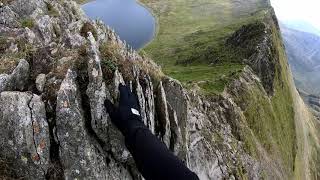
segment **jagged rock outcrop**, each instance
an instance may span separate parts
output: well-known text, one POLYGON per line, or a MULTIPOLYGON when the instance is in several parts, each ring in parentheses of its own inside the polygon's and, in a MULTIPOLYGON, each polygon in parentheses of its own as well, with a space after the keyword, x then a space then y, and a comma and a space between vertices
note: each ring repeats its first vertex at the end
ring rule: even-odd
POLYGON ((44 104, 39 96, 33 94, 22 92, 2 92, 0 95, 0 115, 1 119, 0 123, 1 127, 0 135, 1 139, 0 160, 1 168, 0 172, 2 176, 8 173, 12 178, 27 177, 31 179, 45 179, 44 177, 47 171, 49 163, 49 149, 50 145, 48 124, 46 120, 46 113, 44 104))
POLYGON ((229 84, 221 95, 209 96, 202 95, 195 89, 188 90, 178 81, 164 75, 159 67, 149 59, 128 48, 110 28, 106 27, 99 21, 91 21, 86 17, 75 2, 62 0, 32 0, 29 4, 22 0, 12 0, 0 7, 0 35, 6 38, 0 42, 0 60, 11 63, 21 60, 12 72, 5 66, 5 72, 11 73, 0 75, 0 119, 1 129, 0 167, 6 167, 4 171, 0 170, 0 178, 59 179, 143 179, 139 173, 129 152, 125 147, 124 138, 112 123, 104 107, 105 98, 117 104, 119 97, 118 87, 120 83, 129 85, 138 98, 144 123, 158 137, 202 179, 289 179, 293 172, 295 149, 295 131, 291 98, 286 80, 287 64, 280 59, 278 52, 282 47, 274 42, 274 22, 249 26, 245 26, 231 37, 229 44, 249 50, 247 64, 238 77, 229 84), (258 25, 259 36, 250 48, 243 46, 242 41, 258 25), (282 129, 293 129, 284 133, 282 129), (277 112, 280 107, 283 112, 277 112), (281 97, 287 98, 285 102, 281 97))
POLYGON ((29 64, 26 60, 22 59, 17 66, 10 75, 5 74, 1 74, 0 77, 0 92, 5 91, 9 91, 18 90, 23 91, 28 81, 29 75, 29 64))
POLYGON ((36 82, 36 87, 39 92, 43 92, 44 87, 45 85, 46 79, 46 75, 44 74, 39 74, 36 79, 35 84, 36 82))
POLYGON ((271 26, 265 23, 261 22, 256 22, 258 23, 251 24, 244 26, 237 31, 227 40, 227 44, 231 44, 235 48, 241 49, 248 53, 244 54, 245 62, 258 74, 262 81, 264 87, 269 94, 273 94, 274 87, 273 86, 276 70, 275 67, 279 60, 275 59, 276 58, 275 54, 275 48, 272 39, 272 31, 271 26))
POLYGON ((56 119, 56 127, 57 135, 56 139, 59 143, 60 147, 60 155, 63 167, 64 167, 64 175, 66 179, 90 178, 97 179, 106 179, 107 171, 105 157, 98 152, 98 150, 91 141, 90 137, 85 127, 86 121, 82 110, 80 93, 76 83, 76 73, 70 70, 68 70, 67 74, 61 86, 57 96, 56 119))

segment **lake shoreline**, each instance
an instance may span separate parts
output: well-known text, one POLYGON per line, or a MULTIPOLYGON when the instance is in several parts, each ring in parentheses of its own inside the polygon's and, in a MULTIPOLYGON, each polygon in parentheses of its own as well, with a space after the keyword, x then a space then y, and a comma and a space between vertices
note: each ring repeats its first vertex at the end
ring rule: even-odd
POLYGON ((154 17, 155 21, 155 28, 153 36, 150 41, 137 50, 138 51, 142 50, 150 44, 151 44, 158 34, 159 33, 160 25, 158 17, 153 11, 152 8, 145 4, 139 0, 136 0, 137 3, 142 6, 149 11, 152 16, 154 17))
MULTIPOLYGON (((141 21, 141 19, 139 22, 138 20, 136 24, 129 23, 129 27, 135 27, 134 29, 138 28, 142 30, 138 32, 145 32, 147 33, 143 35, 140 33, 136 33, 137 37, 131 36, 128 40, 128 36, 123 34, 125 33, 120 28, 119 34, 121 39, 124 38, 123 40, 127 42, 129 42, 128 45, 138 52, 146 47, 152 42, 153 42, 158 33, 159 29, 159 21, 156 15, 150 7, 138 0, 133 0, 132 2, 143 11, 149 15, 145 16, 140 16, 142 17, 147 17, 148 20, 141 21), (147 21, 148 23, 147 28, 146 25, 147 21)), ((98 0, 77 0, 77 1, 80 6, 85 12, 86 15, 94 19, 97 17, 108 17, 114 20, 110 20, 114 22, 114 21, 118 22, 118 20, 115 18, 119 16, 121 17, 118 12, 114 12, 108 8, 112 8, 112 5, 98 8, 99 9, 101 13, 96 16, 89 13, 87 7, 90 7, 92 3, 93 4, 100 3, 104 3, 104 1, 102 2, 98 0), (105 10, 108 9, 107 14, 102 10, 105 10)), ((113 28, 119 28, 118 24, 114 27, 115 23, 110 24, 110 21, 104 21, 106 22, 104 24, 109 26, 113 28)), ((123 18, 119 20, 119 24, 123 22, 123 18)), ((96 10, 91 10, 91 12, 93 11, 94 12, 96 10)), ((135 21, 130 21, 133 22, 135 21)))

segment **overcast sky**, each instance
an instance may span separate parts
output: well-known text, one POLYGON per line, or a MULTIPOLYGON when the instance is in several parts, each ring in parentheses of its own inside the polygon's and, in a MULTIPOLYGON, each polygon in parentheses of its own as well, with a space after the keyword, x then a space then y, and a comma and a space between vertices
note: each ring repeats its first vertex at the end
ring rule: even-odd
POLYGON ((300 20, 306 21, 314 26, 318 29, 320 29, 320 0, 271 0, 273 6, 276 12, 278 18, 283 21, 300 20))

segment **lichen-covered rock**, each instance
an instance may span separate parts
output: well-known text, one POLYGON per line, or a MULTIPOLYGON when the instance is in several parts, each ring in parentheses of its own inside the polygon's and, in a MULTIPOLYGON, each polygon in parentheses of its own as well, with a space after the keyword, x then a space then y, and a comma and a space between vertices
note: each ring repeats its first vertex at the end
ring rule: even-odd
POLYGON ((46 75, 44 74, 39 74, 36 79, 36 80, 35 84, 36 82, 36 87, 39 92, 43 92, 44 87, 45 85, 46 79, 46 75))
MULTIPOLYGON (((6 167, 5 164, 13 166, 8 169, 9 174, 5 176, 18 178, 27 177, 30 179, 45 179, 45 176, 49 162, 49 148, 50 146, 49 129, 46 119, 45 107, 39 96, 32 94, 20 92, 2 92, 0 95, 0 124, 1 128, 0 133, 0 142, 1 146, 0 151, 0 155, 2 167, 6 167)), ((3 173, 1 169, 0 173, 3 173)))
POLYGON ((9 89, 14 90, 20 90, 20 91, 24 90, 25 87, 28 81, 29 75, 29 64, 26 60, 22 59, 19 63, 17 67, 14 70, 11 75, 9 89))
POLYGON ((5 74, 1 74, 0 77, 0 92, 5 91, 9 91, 20 90, 20 91, 24 90, 25 87, 28 82, 29 74, 29 64, 26 60, 22 59, 14 70, 10 75, 5 74))
POLYGON ((163 141, 167 146, 168 147, 170 147, 170 143, 171 133, 169 116, 168 105, 166 99, 166 95, 163 87, 162 82, 160 82, 157 92, 157 98, 156 105, 158 108, 156 111, 158 116, 159 130, 160 135, 163 141))
MULTIPOLYGON (((116 159, 121 162, 125 162, 131 157, 128 151, 125 146, 123 137, 119 131, 113 126, 104 106, 104 102, 106 98, 111 99, 110 94, 103 80, 103 76, 101 68, 101 63, 99 51, 97 44, 94 38, 90 32, 88 38, 90 45, 88 49, 88 72, 89 82, 86 93, 89 97, 91 114, 91 125, 93 129, 96 134, 104 143, 104 147, 102 147, 108 151, 111 151, 116 159)), ((116 88, 118 92, 119 83, 124 83, 121 74, 116 74, 114 80, 115 90, 116 88)))
POLYGON ((153 134, 154 132, 155 134, 155 104, 154 93, 155 93, 153 89, 153 84, 149 75, 147 75, 143 78, 145 85, 145 89, 143 93, 145 97, 146 103, 145 105, 146 109, 145 108, 146 113, 147 125, 153 134))
POLYGON ((4 24, 10 27, 18 27, 19 25, 18 16, 19 18, 18 14, 17 14, 13 11, 12 10, 9 6, 3 6, 5 7, 0 7, 0 24, 4 24))
POLYGON ((36 23, 38 27, 39 32, 41 33, 44 40, 44 43, 47 44, 51 42, 52 38, 55 38, 55 35, 53 27, 53 20, 49 17, 51 16, 46 15, 42 17, 36 21, 36 23))
POLYGON ((129 172, 127 170, 120 166, 106 155, 98 141, 88 128, 87 120, 85 118, 81 103, 81 98, 79 90, 76 83, 76 75, 74 71, 69 70, 64 80, 58 93, 57 102, 57 111, 56 118, 57 139, 60 145, 60 155, 66 179, 82 178, 87 179, 131 179, 129 172))
POLYGON ((67 37, 67 41, 69 45, 73 48, 78 48, 82 46, 85 42, 85 38, 78 34, 73 34, 69 32, 71 31, 67 30, 66 31, 67 37))
POLYGON ((88 75, 89 79, 88 86, 86 92, 89 98, 90 103, 91 117, 91 124, 93 128, 96 132, 98 136, 106 142, 108 142, 108 136, 107 131, 109 118, 105 110, 104 106, 104 102, 106 98, 107 91, 105 83, 103 81, 103 77, 101 67, 101 61, 99 55, 98 49, 94 38, 89 31, 89 41, 90 45, 88 51, 88 75))
POLYGON ((13 10, 14 11, 21 16, 27 16, 32 15, 32 13, 38 9, 39 10, 45 9, 46 7, 46 5, 44 1, 42 0, 31 0, 27 2, 23 0, 15 0, 10 3, 10 6, 13 10))
POLYGON ((189 102, 188 101, 188 96, 186 92, 183 88, 181 84, 177 81, 173 79, 169 78, 168 78, 163 81, 163 86, 166 93, 166 98, 168 103, 173 110, 175 115, 172 118, 176 115, 176 119, 174 119, 170 120, 174 122, 177 121, 178 125, 181 131, 181 133, 182 137, 181 142, 178 143, 182 146, 180 152, 178 152, 179 157, 185 160, 188 160, 186 152, 188 147, 187 142, 188 142, 187 138, 189 137, 188 132, 186 128, 188 119, 187 113, 188 113, 189 102))
POLYGON ((114 73, 113 84, 112 83, 112 88, 110 88, 111 90, 112 95, 116 101, 117 100, 120 98, 119 96, 120 94, 119 90, 119 86, 120 84, 124 85, 127 83, 125 83, 123 78, 121 74, 117 68, 114 73))
POLYGON ((36 40, 35 41, 36 37, 36 36, 34 32, 32 31, 27 27, 25 29, 25 34, 24 35, 28 42, 28 43, 33 44, 36 40))
POLYGON ((183 151, 183 144, 181 128, 179 126, 176 112, 171 106, 168 102, 167 104, 169 117, 170 127, 170 135, 171 133, 170 142, 170 148, 174 153, 176 155, 184 156, 184 154, 180 152, 183 151))
POLYGON ((57 139, 60 145, 60 155, 63 167, 64 167, 64 174, 67 179, 83 178, 102 179, 107 179, 107 167, 104 156, 100 155, 99 150, 91 141, 85 128, 86 120, 85 120, 81 106, 81 102, 80 93, 76 83, 76 75, 74 71, 69 70, 66 77, 62 83, 57 97, 56 118, 57 139))
POLYGON ((142 87, 140 83, 139 74, 137 74, 135 78, 135 87, 136 85, 135 91, 138 98, 138 100, 140 108, 142 121, 143 121, 145 125, 148 125, 146 111, 146 101, 142 87))

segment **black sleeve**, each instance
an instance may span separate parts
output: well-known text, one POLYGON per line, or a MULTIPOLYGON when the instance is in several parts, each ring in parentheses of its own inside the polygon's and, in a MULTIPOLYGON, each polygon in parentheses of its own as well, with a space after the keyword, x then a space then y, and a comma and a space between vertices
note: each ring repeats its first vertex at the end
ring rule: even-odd
POLYGON ((143 176, 147 180, 199 180, 196 174, 187 168, 182 161, 177 158, 171 151, 169 151, 165 144, 160 141, 157 137, 152 134, 150 130, 145 127, 140 127, 132 132, 131 132, 129 136, 126 136, 126 144, 134 159, 139 170, 143 176))

